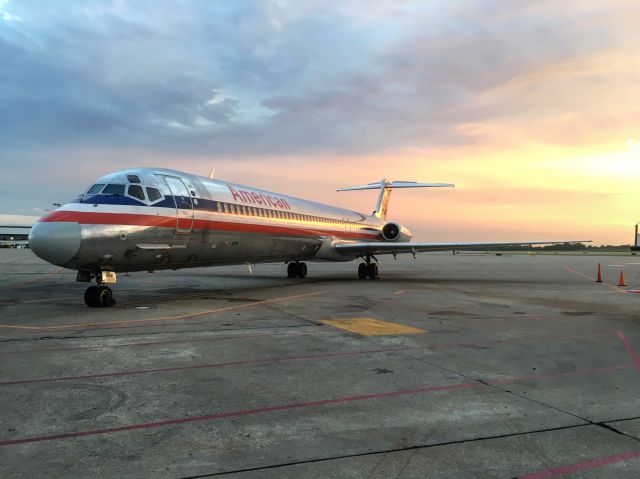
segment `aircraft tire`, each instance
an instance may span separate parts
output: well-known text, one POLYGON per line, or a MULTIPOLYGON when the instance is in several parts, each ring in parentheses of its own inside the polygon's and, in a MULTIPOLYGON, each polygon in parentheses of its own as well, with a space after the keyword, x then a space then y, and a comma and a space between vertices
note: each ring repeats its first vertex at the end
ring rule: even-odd
POLYGON ((287 266, 287 277, 290 278, 297 278, 298 276, 298 264, 294 262, 290 262, 287 266))
POLYGON ((358 277, 360 280, 364 280, 367 278, 368 274, 367 267, 366 263, 360 263, 358 266, 358 277))
POLYGON ((298 264, 298 277, 301 278, 306 278, 307 274, 307 267, 306 263, 302 262, 301 262, 299 263, 298 264))
POLYGON ((378 265, 375 263, 370 263, 367 267, 367 277, 372 280, 378 279, 378 265))
POLYGON ((97 302, 99 307, 109 307, 114 306, 115 302, 112 291, 109 287, 103 286, 99 286, 97 289, 97 302))
POLYGON ((98 286, 91 286, 86 289, 84 296, 84 300, 86 305, 93 308, 98 307, 98 286))

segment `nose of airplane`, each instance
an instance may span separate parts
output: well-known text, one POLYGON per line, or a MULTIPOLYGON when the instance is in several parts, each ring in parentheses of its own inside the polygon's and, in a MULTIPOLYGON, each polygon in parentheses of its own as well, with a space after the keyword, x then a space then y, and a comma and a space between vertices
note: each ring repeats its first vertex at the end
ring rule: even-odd
POLYGON ((69 262, 79 251, 81 240, 81 233, 80 224, 73 222, 38 222, 32 228, 29 238, 30 247, 35 254, 46 261, 57 265, 62 266, 69 262))

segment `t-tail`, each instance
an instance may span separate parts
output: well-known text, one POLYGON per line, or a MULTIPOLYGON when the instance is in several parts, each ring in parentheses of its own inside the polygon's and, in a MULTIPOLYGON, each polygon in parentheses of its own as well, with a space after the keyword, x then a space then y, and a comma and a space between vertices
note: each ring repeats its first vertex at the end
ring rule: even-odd
POLYGON ((444 183, 420 183, 409 181, 390 181, 383 179, 379 181, 365 185, 339 188, 336 191, 345 191, 362 190, 379 189, 380 191, 375 209, 373 213, 374 217, 385 220, 387 215, 387 209, 392 189, 397 188, 410 188, 433 187, 454 187, 454 184, 444 183))

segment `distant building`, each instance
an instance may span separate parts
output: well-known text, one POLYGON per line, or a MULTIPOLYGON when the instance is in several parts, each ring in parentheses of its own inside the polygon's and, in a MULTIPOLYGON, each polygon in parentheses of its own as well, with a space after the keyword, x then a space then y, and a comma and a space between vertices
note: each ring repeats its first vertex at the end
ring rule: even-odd
POLYGON ((5 248, 29 248, 28 236, 32 226, 14 226, 0 225, 0 247, 5 248))

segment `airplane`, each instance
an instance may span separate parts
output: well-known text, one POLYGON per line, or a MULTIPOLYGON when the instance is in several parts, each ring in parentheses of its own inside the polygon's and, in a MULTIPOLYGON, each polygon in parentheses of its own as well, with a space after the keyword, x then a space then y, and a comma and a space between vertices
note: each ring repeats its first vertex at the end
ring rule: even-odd
POLYGON ((30 247, 35 254, 49 263, 77 271, 76 282, 97 282, 85 290, 84 301, 88 307, 107 307, 116 304, 110 285, 115 283, 119 272, 149 271, 207 266, 282 262, 287 264, 287 278, 305 278, 308 270, 305 261, 345 262, 362 258, 357 270, 359 279, 378 279, 378 255, 409 253, 471 249, 499 246, 556 244, 563 241, 436 243, 411 242, 412 234, 409 228, 387 219, 387 210, 392 189, 452 187, 454 184, 383 180, 365 185, 341 188, 336 191, 379 190, 377 205, 370 215, 229 182, 162 168, 137 168, 117 171, 103 176, 75 199, 40 218, 29 234, 30 247))

